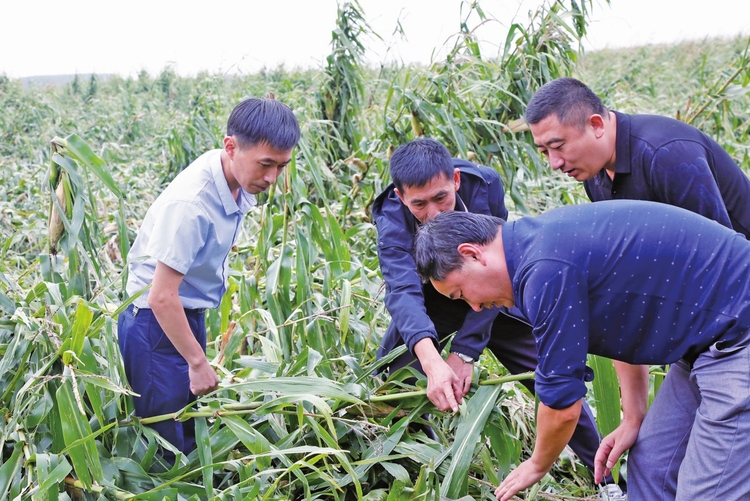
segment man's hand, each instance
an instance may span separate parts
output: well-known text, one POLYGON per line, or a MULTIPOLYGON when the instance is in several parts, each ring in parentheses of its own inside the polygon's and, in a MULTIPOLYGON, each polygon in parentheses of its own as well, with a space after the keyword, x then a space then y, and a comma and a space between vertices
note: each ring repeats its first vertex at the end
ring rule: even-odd
POLYGON ((203 358, 203 363, 199 363, 194 365, 189 365, 190 392, 197 396, 205 395, 217 389, 218 387, 219 379, 216 373, 205 358, 203 358))
POLYGON ((633 445, 637 438, 640 427, 640 422, 623 421, 616 429, 602 440, 595 456, 595 469, 594 474, 596 484, 601 483, 604 477, 610 474, 611 469, 622 454, 633 445))
POLYGON ((623 452, 631 447, 636 440, 642 422, 646 414, 647 408, 649 375, 647 366, 629 364, 619 361, 612 361, 620 382, 623 416, 622 422, 616 429, 602 440, 595 456, 595 481, 600 484, 604 476, 608 475, 616 462, 623 452))
POLYGON ((447 365, 451 368, 458 379, 459 379, 461 387, 460 395, 457 396, 459 399, 467 394, 471 385, 473 374, 473 364, 464 362, 460 357, 453 353, 451 353, 446 360, 447 365))
POLYGON ((510 499, 518 492, 525 489, 534 484, 544 477, 548 470, 537 466, 530 459, 525 461, 509 474, 495 491, 495 495, 499 501, 506 501, 510 499))
POLYGON ((554 409, 540 402, 537 413, 537 435, 534 450, 530 459, 524 462, 511 472, 495 491, 496 497, 502 501, 507 501, 515 494, 539 481, 552 467, 554 462, 570 439, 580 418, 582 404, 582 400, 578 400, 568 408, 554 409))
POLYGON ((414 353, 418 358, 428 379, 427 394, 430 401, 440 410, 458 412, 458 404, 462 399, 462 389, 463 383, 443 359, 435 347, 432 338, 423 338, 414 345, 414 353))

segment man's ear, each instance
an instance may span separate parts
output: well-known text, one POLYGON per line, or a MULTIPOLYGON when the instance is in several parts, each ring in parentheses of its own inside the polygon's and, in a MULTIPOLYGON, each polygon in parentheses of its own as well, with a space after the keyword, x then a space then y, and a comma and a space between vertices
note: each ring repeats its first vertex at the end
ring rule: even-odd
POLYGON ((461 243, 457 248, 458 252, 467 260, 475 260, 484 265, 485 261, 483 250, 480 246, 472 243, 461 243))
POLYGON ((399 189, 394 187, 394 191, 397 195, 398 197, 401 201, 403 203, 406 205, 404 198, 402 194, 399 189))
POLYGON ((455 168, 454 171, 453 179, 456 193, 459 190, 461 178, 460 177, 460 170, 457 168, 455 168))
POLYGON ((589 117, 587 124, 591 126, 595 136, 597 139, 603 136, 605 129, 605 122, 603 117, 598 114, 594 114, 589 117))
POLYGON ((230 158, 232 160, 237 148, 237 144, 235 139, 231 136, 225 136, 223 141, 224 149, 230 158))

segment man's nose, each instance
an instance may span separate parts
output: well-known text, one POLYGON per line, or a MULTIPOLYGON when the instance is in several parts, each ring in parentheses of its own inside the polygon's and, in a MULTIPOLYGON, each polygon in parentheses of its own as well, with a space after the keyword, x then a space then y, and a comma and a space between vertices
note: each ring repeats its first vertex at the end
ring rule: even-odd
POLYGON ((479 312, 483 309, 481 303, 476 303, 467 301, 467 302, 472 309, 477 312, 479 312))
POLYGON ((264 180, 270 185, 270 184, 274 184, 281 173, 283 169, 269 169, 264 176, 264 180))
POLYGON ((430 220, 432 219, 441 213, 440 209, 436 206, 432 205, 427 208, 426 213, 426 220, 425 222, 430 220))
POLYGON ((550 152, 549 156, 549 160, 550 164, 553 169, 553 170, 557 170, 561 169, 564 164, 565 163, 563 158, 559 155, 550 152))

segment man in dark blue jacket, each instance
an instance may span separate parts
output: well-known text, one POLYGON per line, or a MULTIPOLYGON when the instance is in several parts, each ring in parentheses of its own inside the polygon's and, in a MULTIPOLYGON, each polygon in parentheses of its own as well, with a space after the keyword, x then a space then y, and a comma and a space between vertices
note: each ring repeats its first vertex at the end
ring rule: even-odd
MULTIPOLYGON (((421 283, 413 256, 413 240, 419 226, 442 212, 456 210, 507 218, 502 182, 495 170, 458 159, 452 159, 447 149, 434 139, 421 138, 403 145, 394 152, 390 161, 391 184, 374 200, 373 213, 378 231, 378 248, 381 270, 386 283, 385 303, 392 318, 378 351, 378 357, 382 358, 397 346, 405 343, 410 350, 390 363, 390 370, 394 371, 410 364, 428 377, 428 397, 440 410, 457 409, 457 404, 470 389, 473 365, 485 347, 489 347, 500 362, 512 373, 533 371, 537 364, 535 342, 529 325, 496 310, 472 311, 466 303, 451 300, 438 293, 430 283, 421 283), (439 355, 446 337, 456 332, 446 361, 439 355)), ((599 438, 590 409, 584 405, 580 421, 570 442, 571 447, 585 465, 592 469, 599 438)), ((533 381, 523 381, 533 393, 533 381)))

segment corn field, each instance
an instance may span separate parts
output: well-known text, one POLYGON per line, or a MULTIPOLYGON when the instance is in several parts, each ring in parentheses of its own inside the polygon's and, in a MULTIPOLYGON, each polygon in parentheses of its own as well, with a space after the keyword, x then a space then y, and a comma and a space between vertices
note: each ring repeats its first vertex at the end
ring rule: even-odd
MULTIPOLYGON (((388 158, 393 148, 422 134, 442 141, 453 154, 499 170, 513 218, 587 200, 581 186, 550 171, 520 119, 531 95, 541 84, 563 75, 580 77, 615 110, 670 115, 698 126, 721 144, 750 173, 750 61, 748 39, 714 40, 671 46, 578 53, 593 2, 554 0, 514 25, 496 44, 498 53, 484 54, 472 28, 487 21, 477 2, 463 2, 459 31, 446 58, 426 66, 363 66, 367 39, 374 36, 357 1, 340 4, 327 63, 320 70, 268 70, 245 76, 201 75, 181 78, 168 67, 155 77, 143 72, 137 78, 81 79, 57 87, 28 87, 0 75, 0 375, 0 500, 106 500, 363 499, 372 501, 460 499, 494 499, 492 491, 505 474, 529 455, 534 433, 534 398, 487 352, 475 369, 475 385, 458 414, 440 413, 426 400, 424 377, 408 369, 386 376, 378 370, 402 351, 376 362, 374 353, 389 322, 369 205, 389 183, 388 158), (133 300, 124 296, 128 252, 145 212, 168 182, 202 152, 220 146, 229 110, 243 98, 271 93, 295 111, 303 131, 291 165, 246 219, 230 260, 229 288, 218 309, 207 313, 208 358, 221 380, 219 389, 176 415, 136 418, 117 343, 117 315, 133 300), (157 453, 158 446, 171 447, 145 425, 167 419, 195 419, 198 448, 169 466, 157 453), (428 422, 437 435, 433 440, 422 429, 428 422)), ((551 473, 528 493, 528 499, 584 499, 596 494, 590 474, 572 454, 564 453, 551 473)), ((617 383, 610 362, 591 358, 597 377, 588 394, 603 433, 617 426, 620 415, 617 383)), ((657 391, 665 368, 652 368, 653 393, 657 391)))

